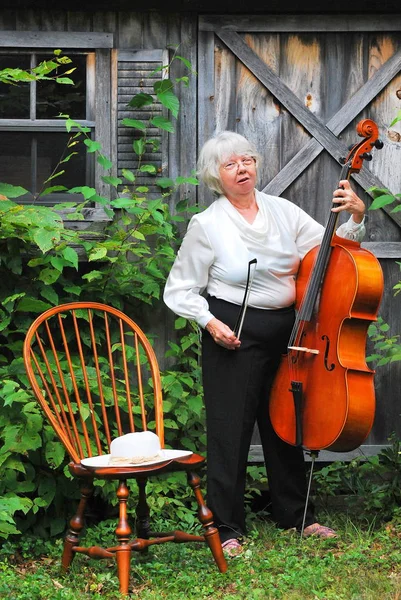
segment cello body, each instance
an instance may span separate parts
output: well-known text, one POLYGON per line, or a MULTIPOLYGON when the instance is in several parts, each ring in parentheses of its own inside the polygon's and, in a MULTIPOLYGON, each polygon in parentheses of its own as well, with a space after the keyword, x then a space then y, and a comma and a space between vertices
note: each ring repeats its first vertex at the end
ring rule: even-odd
MULTIPOLYGON (((374 371, 367 366, 365 358, 367 330, 371 322, 376 320, 383 290, 383 276, 379 262, 372 253, 360 247, 359 243, 344 239, 334 235, 331 242, 330 255, 318 301, 318 314, 303 324, 298 344, 299 350, 293 350, 283 357, 271 391, 269 408, 272 425, 278 436, 289 444, 302 446, 313 451, 324 449, 341 452, 351 451, 360 445, 370 432, 373 423, 375 411, 374 371), (295 378, 302 385, 302 401, 297 413, 295 408, 294 395, 289 382, 295 378)), ((296 299, 296 309, 299 309, 320 247, 315 247, 303 258, 297 278, 296 299)))

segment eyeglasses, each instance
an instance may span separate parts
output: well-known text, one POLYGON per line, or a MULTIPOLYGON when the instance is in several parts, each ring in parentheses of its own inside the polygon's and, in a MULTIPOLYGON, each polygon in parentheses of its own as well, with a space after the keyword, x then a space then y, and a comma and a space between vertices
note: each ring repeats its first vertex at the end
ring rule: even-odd
POLYGON ((245 167, 249 167, 255 163, 254 159, 251 157, 245 157, 245 158, 238 161, 231 161, 224 165, 223 164, 223 169, 226 171, 231 172, 239 169, 237 168, 241 165, 245 167))

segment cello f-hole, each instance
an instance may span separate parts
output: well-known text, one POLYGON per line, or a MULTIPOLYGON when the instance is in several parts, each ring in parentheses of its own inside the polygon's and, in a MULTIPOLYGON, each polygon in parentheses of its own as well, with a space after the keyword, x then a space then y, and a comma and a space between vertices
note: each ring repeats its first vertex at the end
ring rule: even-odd
POLYGON ((330 340, 328 336, 327 335, 323 335, 321 339, 326 342, 326 344, 324 356, 324 364, 327 371, 331 371, 335 369, 335 365, 333 362, 329 367, 328 362, 328 356, 330 348, 330 340))

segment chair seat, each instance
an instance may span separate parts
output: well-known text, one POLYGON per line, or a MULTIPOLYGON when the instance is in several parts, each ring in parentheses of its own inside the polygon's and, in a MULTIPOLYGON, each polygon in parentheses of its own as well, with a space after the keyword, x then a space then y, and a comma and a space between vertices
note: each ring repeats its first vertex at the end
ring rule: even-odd
POLYGON ((89 477, 103 479, 127 479, 147 475, 149 476, 162 474, 167 472, 182 471, 186 471, 192 468, 199 468, 205 462, 205 458, 198 454, 194 453, 189 456, 177 459, 168 460, 162 463, 154 465, 133 467, 129 466, 103 467, 97 467, 85 466, 80 463, 70 462, 69 469, 72 474, 77 477, 89 477))

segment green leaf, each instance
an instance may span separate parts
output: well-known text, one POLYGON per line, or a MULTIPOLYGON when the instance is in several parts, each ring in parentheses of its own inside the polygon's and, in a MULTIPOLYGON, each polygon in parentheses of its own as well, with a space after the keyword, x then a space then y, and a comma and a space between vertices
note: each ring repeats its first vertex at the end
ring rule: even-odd
POLYGON ((175 179, 175 183, 178 185, 185 184, 183 183, 188 183, 194 185, 199 185, 199 180, 195 177, 185 177, 179 176, 175 179))
POLYGON ((171 419, 166 419, 165 418, 164 423, 165 428, 174 429, 178 429, 178 426, 176 422, 171 419))
POLYGON ((123 208, 127 209, 128 208, 134 207, 138 204, 134 200, 130 198, 126 198, 122 197, 123 198, 118 198, 112 201, 111 204, 114 208, 123 208))
POLYGON ((53 267, 61 273, 66 265, 66 262, 62 257, 58 256, 53 256, 50 258, 50 262, 53 267))
POLYGON ((116 188, 120 185, 122 184, 122 179, 118 178, 119 177, 106 176, 102 176, 101 179, 106 183, 111 185, 116 188))
POLYGON ((96 152, 96 151, 100 150, 101 146, 100 142, 87 138, 84 140, 84 144, 87 146, 88 150, 86 150, 90 153, 96 152))
POLYGON ((175 320, 174 326, 175 330, 177 330, 185 328, 187 324, 187 319, 183 318, 184 317, 179 317, 179 318, 175 320))
POLYGON ((396 198, 392 195, 388 194, 384 194, 376 198, 372 203, 369 208, 369 210, 374 210, 382 208, 396 201, 396 198))
POLYGON ((121 121, 122 125, 124 125, 128 127, 139 129, 139 130, 144 131, 147 129, 147 124, 142 121, 135 119, 126 118, 121 121))
POLYGON ((141 156, 145 151, 146 147, 146 143, 144 139, 140 138, 140 139, 134 141, 133 146, 134 152, 139 156, 141 156))
POLYGON ((44 196, 55 192, 64 191, 68 189, 64 186, 60 185, 57 186, 52 186, 48 188, 47 188, 40 193, 40 196, 44 196))
POLYGON ((74 85, 74 81, 72 79, 65 77, 58 77, 57 79, 56 77, 56 82, 60 84, 67 84, 74 85))
POLYGON ((40 300, 35 298, 28 297, 24 297, 17 305, 15 309, 18 312, 29 312, 40 313, 52 307, 51 305, 40 300))
POLYGON ((163 178, 163 177, 155 180, 155 184, 160 187, 164 189, 170 188, 174 187, 174 182, 172 179, 168 178, 163 178))
POLYGON ((125 179, 130 182, 134 182, 136 178, 133 172, 129 170, 125 169, 122 169, 122 174, 125 179))
POLYGON ((95 248, 95 249, 89 253, 88 260, 91 261, 98 260, 104 258, 107 254, 107 249, 104 247, 95 248))
POLYGON ((401 109, 397 114, 393 121, 390 123, 389 127, 391 127, 397 123, 397 122, 401 121, 401 109))
POLYGON ((78 270, 78 255, 76 251, 71 247, 67 246, 62 252, 63 257, 70 263, 78 270))
POLYGON ((57 230, 40 229, 34 232, 33 238, 35 242, 43 253, 45 253, 53 248, 55 244, 60 241, 60 232, 57 230))
POLYGON ((177 55, 175 55, 174 58, 182 62, 188 69, 192 71, 192 65, 189 60, 184 57, 177 55))
POLYGON ((89 282, 91 282, 95 280, 100 279, 103 277, 103 273, 99 271, 94 270, 82 276, 82 279, 86 279, 89 282))
POLYGON ((58 280, 60 276, 60 272, 56 269, 50 268, 46 268, 41 271, 39 276, 38 277, 39 280, 43 282, 47 285, 50 285, 54 283, 58 280))
POLYGON ((157 172, 157 170, 155 166, 154 165, 146 164, 145 165, 141 165, 140 170, 139 168, 140 172, 146 172, 151 173, 153 174, 157 172))
POLYGON ((154 84, 154 89, 158 99, 164 106, 170 110, 174 117, 177 117, 179 109, 179 100, 173 91, 173 85, 170 79, 165 79, 154 84))
POLYGON ((128 106, 135 108, 140 108, 144 106, 149 105, 153 103, 153 98, 151 95, 140 92, 133 97, 128 104, 128 106))
MULTIPOLYGON (((0 194, 5 196, 8 198, 16 198, 28 193, 30 193, 26 189, 20 186, 15 186, 10 184, 4 183, 0 183, 0 194)), ((0 207, 1 209, 1 204, 0 207)))
POLYGON ((47 300, 53 305, 57 305, 59 302, 59 297, 57 293, 54 288, 47 286, 43 286, 40 292, 40 295, 47 300))
POLYGON ((99 154, 96 159, 98 163, 99 164, 106 170, 108 170, 112 168, 113 164, 108 158, 103 155, 99 154))
POLYGON ((96 195, 96 191, 94 188, 87 186, 79 186, 77 187, 71 188, 68 192, 68 193, 73 194, 79 193, 83 195, 85 199, 85 200, 89 200, 94 196, 96 195))
POLYGON ((157 116, 150 119, 150 123, 161 129, 162 129, 171 133, 174 133, 175 130, 173 125, 171 121, 166 118, 162 116, 157 116))

